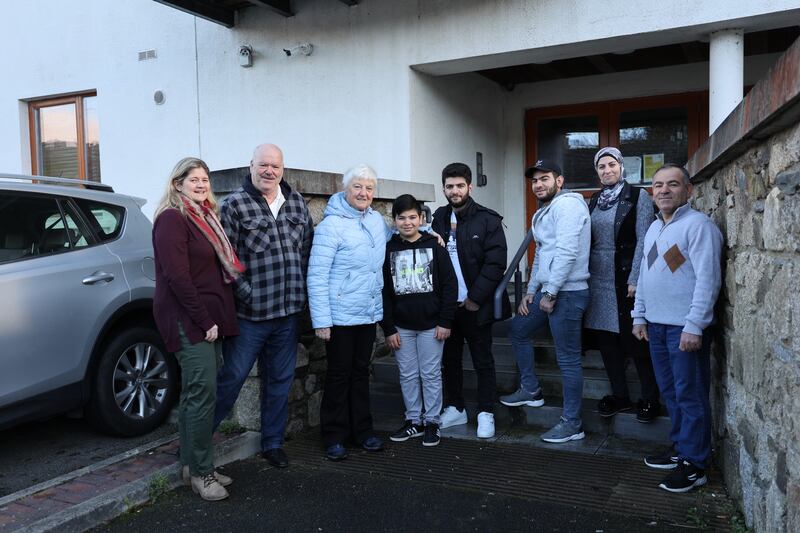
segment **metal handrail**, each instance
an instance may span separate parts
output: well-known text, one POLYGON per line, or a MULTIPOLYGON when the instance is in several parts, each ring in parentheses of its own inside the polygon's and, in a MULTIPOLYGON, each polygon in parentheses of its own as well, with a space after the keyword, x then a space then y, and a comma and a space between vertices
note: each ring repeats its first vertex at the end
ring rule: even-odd
POLYGON ((514 307, 518 306, 522 298, 521 275, 519 268, 519 264, 529 245, 534 238, 532 230, 529 230, 506 271, 500 283, 497 287, 494 294, 494 320, 501 320, 502 316, 502 297, 512 276, 515 278, 515 302, 514 307))
POLYGON ((93 182, 88 180, 68 178, 53 177, 33 175, 34 176, 13 174, 0 173, 0 180, 11 180, 28 181, 32 183, 39 182, 49 184, 62 185, 77 186, 93 190, 99 190, 109 192, 115 192, 110 185, 97 182, 93 182))

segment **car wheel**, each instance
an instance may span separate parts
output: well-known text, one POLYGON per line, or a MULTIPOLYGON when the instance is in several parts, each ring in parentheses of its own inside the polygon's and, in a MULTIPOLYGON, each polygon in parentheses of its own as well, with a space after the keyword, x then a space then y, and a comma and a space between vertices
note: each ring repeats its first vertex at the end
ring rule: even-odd
POLYGON ((90 421, 101 430, 125 436, 141 435, 158 427, 168 415, 177 392, 177 365, 173 356, 166 352, 158 332, 142 327, 136 327, 121 331, 104 349, 96 373, 87 415, 90 421))

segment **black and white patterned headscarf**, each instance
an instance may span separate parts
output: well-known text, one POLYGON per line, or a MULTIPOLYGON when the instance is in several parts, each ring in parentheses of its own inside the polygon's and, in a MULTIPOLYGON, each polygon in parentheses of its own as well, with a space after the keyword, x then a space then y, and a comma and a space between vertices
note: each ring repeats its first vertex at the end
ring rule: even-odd
POLYGON ((624 177, 624 160, 620 150, 614 147, 605 147, 598 151, 594 157, 594 166, 596 167, 600 159, 607 156, 611 157, 617 161, 620 167, 620 178, 614 185, 606 186, 604 185, 598 199, 597 206, 604 211, 609 209, 616 204, 625 182, 624 177))

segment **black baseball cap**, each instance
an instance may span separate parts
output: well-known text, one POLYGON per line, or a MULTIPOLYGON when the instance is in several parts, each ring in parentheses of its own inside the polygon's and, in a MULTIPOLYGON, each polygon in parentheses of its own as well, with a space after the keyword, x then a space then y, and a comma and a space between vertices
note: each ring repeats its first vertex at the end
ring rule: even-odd
POLYGON ((547 172, 553 172, 556 176, 562 176, 563 174, 560 166, 554 162, 550 160, 544 159, 538 159, 535 163, 526 170, 525 173, 526 178, 532 178, 535 171, 537 170, 547 172))

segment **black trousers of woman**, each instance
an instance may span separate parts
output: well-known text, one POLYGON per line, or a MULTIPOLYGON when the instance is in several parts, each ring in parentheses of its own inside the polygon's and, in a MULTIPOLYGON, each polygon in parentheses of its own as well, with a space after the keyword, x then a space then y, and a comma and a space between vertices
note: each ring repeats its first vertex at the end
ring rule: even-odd
POLYGON ((352 326, 332 326, 331 335, 326 347, 328 365, 320 415, 323 441, 326 448, 334 444, 344 444, 349 440, 359 445, 366 439, 373 436, 373 424, 370 407, 369 376, 369 366, 376 336, 376 324, 352 326))
POLYGON ((622 400, 630 400, 626 376, 626 357, 629 356, 633 359, 641 385, 641 398, 658 404, 660 395, 647 345, 645 342, 635 339, 629 331, 618 334, 606 331, 593 330, 611 386, 613 395, 622 400), (631 338, 629 342, 621 336, 626 334, 631 338), (638 346, 634 343, 639 343, 643 346, 638 346))

